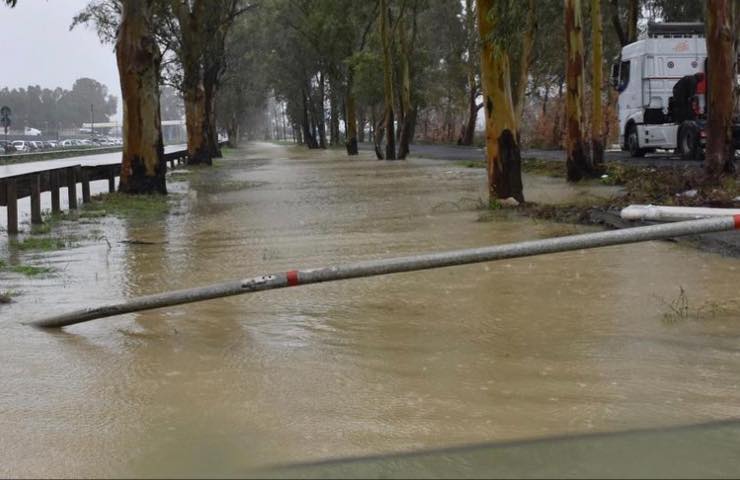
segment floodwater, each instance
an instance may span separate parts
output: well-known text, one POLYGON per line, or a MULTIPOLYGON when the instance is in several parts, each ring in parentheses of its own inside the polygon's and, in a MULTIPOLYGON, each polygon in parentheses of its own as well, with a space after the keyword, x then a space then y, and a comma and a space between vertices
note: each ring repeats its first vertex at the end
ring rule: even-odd
MULTIPOLYGON (((291 269, 577 233, 585 228, 501 215, 493 221, 479 222, 484 172, 443 161, 377 162, 367 154, 348 159, 341 151, 311 152, 293 147, 254 143, 218 162, 217 167, 172 176, 171 214, 154 220, 105 218, 92 224, 65 223, 57 235, 95 233, 79 240, 72 248, 48 253, 17 252, 0 239, 0 259, 56 268, 55 274, 33 279, 0 272, 0 289, 22 292, 11 305, 0 305, 0 476, 238 476, 260 467, 321 459, 557 435, 679 425, 740 417, 740 304, 736 303, 740 262, 662 241, 272 291, 99 320, 54 332, 36 330, 20 323, 42 316, 156 292, 291 269), (679 289, 685 290, 686 318, 665 318, 671 302, 680 310, 679 289)), ((594 187, 569 187, 561 179, 524 178, 530 200, 554 202, 612 192, 594 187)))

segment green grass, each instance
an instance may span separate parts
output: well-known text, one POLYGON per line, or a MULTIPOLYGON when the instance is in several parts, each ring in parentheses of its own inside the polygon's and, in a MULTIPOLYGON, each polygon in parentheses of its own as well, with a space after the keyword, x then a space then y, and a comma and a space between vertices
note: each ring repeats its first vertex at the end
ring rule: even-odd
POLYGON ((28 265, 16 265, 8 268, 8 270, 14 273, 21 274, 27 276, 35 276, 52 273, 54 269, 50 267, 40 267, 28 265))
POLYGON ((79 214, 80 218, 99 218, 108 215, 124 218, 150 218, 166 214, 169 210, 169 204, 167 196, 157 194, 149 195, 129 195, 117 192, 98 195, 93 197, 90 203, 84 205, 79 214))
POLYGON ((38 251, 50 251, 63 249, 74 244, 75 243, 68 239, 55 238, 51 237, 28 237, 22 240, 11 240, 10 243, 11 248, 23 251, 27 251, 31 250, 38 251))
POLYGON ((6 262, 0 259, 0 271, 7 271, 27 276, 36 276, 51 273, 55 271, 52 267, 40 267, 28 265, 10 265, 6 262))
POLYGON ((469 168, 478 168, 482 169, 487 167, 485 160, 463 160, 465 161, 461 161, 457 162, 458 165, 462 167, 469 168))

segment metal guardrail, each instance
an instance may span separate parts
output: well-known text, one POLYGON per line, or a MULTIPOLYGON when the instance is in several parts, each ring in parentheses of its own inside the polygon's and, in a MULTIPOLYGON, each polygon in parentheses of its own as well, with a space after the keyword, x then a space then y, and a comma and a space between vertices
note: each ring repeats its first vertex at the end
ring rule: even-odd
MULTIPOLYGON (((30 196, 31 208, 31 224, 42 224, 40 195, 44 192, 51 192, 52 212, 57 213, 61 212, 60 203, 60 188, 67 187, 69 209, 78 209, 77 184, 81 183, 82 195, 82 200, 85 204, 90 201, 90 182, 107 179, 109 192, 115 192, 115 177, 120 176, 120 160, 106 164, 92 165, 77 164, 55 167, 14 175, 0 177, 0 206, 7 207, 7 234, 18 234, 18 211, 17 200, 30 196)), ((187 157, 187 149, 173 152, 165 153, 164 158, 172 169, 186 161, 187 157)))
POLYGON ((0 154, 0 162, 8 163, 33 161, 56 154, 62 154, 64 157, 77 155, 80 156, 107 153, 111 153, 122 150, 122 146, 110 146, 106 147, 97 147, 69 149, 52 149, 44 151, 27 153, 20 153, 0 154))

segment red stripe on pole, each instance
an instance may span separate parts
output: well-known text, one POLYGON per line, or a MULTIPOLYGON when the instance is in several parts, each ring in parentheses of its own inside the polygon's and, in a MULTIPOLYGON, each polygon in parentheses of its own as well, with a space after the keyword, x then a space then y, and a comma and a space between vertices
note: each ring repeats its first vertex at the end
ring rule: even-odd
MULTIPOLYGON (((295 286, 299 284, 298 271, 294 270, 286 273, 287 282, 289 286, 295 286)), ((736 225, 737 223, 737 218, 736 220, 736 225)))
POLYGON ((734 215, 735 230, 736 229, 740 229, 740 215, 734 215))

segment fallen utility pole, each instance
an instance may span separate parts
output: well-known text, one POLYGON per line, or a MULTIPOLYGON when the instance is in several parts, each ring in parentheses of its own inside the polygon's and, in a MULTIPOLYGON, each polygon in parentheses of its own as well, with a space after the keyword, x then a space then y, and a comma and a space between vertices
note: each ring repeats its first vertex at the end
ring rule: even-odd
POLYGON ((663 221, 669 222, 676 221, 690 220, 711 217, 731 216, 740 215, 740 209, 724 208, 696 207, 666 206, 654 205, 630 205, 621 210, 620 214, 623 219, 630 220, 663 221))
POLYGON ((281 288, 325 282, 469 264, 552 253, 663 239, 681 236, 740 229, 740 215, 736 215, 602 232, 583 234, 470 249, 360 262, 346 265, 304 270, 295 270, 217 284, 146 296, 114 304, 80 310, 33 321, 29 325, 46 328, 59 328, 100 318, 223 297, 281 288))

